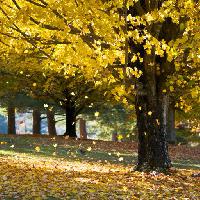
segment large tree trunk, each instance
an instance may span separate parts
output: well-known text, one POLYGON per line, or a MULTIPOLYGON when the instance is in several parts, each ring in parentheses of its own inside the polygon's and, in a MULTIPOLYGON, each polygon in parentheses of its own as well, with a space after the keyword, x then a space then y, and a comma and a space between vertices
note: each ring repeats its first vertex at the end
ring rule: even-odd
POLYGON ((56 125, 55 119, 55 115, 54 111, 47 110, 47 115, 48 127, 48 131, 49 135, 53 136, 57 135, 56 130, 55 123, 56 125))
POLYGON ((83 119, 81 118, 79 119, 80 131, 80 139, 87 139, 86 123, 87 122, 83 119))
POLYGON ((15 107, 11 106, 8 106, 7 112, 8 114, 8 134, 16 134, 16 130, 15 119, 15 107))
POLYGON ((136 112, 137 116, 138 136, 139 143, 138 146, 138 161, 137 170, 165 170, 171 167, 171 163, 168 153, 168 148, 166 139, 167 129, 167 113, 168 101, 164 95, 161 99, 160 97, 156 103, 150 96, 142 96, 138 95, 136 101, 136 112))
POLYGON ((169 105, 168 114, 167 130, 167 139, 168 143, 175 144, 176 142, 176 138, 175 123, 175 109, 173 105, 171 104, 169 105))
MULTIPOLYGON (((156 59, 155 56, 144 54, 144 62, 141 68, 144 74, 139 78, 139 82, 136 86, 137 94, 135 104, 137 118, 138 134, 138 138, 139 142, 138 147, 138 161, 137 170, 156 170, 163 171, 169 169, 171 165, 171 163, 168 152, 167 137, 167 127, 169 103, 169 98, 167 94, 163 93, 163 86, 165 82, 165 78, 164 74, 156 74, 156 64, 151 66, 150 67, 149 63, 156 63, 156 59)), ((170 64, 164 62, 160 64, 160 68, 165 69, 170 64)))
POLYGON ((37 109, 33 109, 33 114, 32 112, 33 120, 33 135, 36 135, 41 134, 41 114, 39 110, 37 109))
MULTIPOLYGON (((168 76, 173 74, 175 70, 173 61, 169 62, 166 53, 160 55, 156 54, 157 48, 152 42, 149 53, 144 45, 148 44, 149 37, 140 44, 140 42, 135 42, 134 36, 128 40, 130 51, 128 51, 128 66, 142 71, 142 75, 138 80, 135 86, 136 90, 136 98, 135 105, 137 117, 139 147, 138 145, 138 163, 137 170, 143 170, 147 169, 152 170, 166 170, 172 165, 168 154, 167 139, 167 127, 169 103, 168 94, 163 93, 163 89, 166 89, 168 76), (142 62, 137 61, 133 63, 131 61, 132 55, 139 54, 143 58, 142 62)), ((131 31, 135 28, 140 29, 141 35, 144 30, 159 41, 163 40, 167 43, 178 38, 180 26, 174 23, 170 17, 167 17, 164 22, 147 23, 144 27, 142 24, 135 27, 127 22, 127 29, 131 31)), ((159 9, 164 1, 145 1, 139 0, 136 4, 127 11, 127 15, 129 14, 133 16, 141 16, 151 11, 159 9)))

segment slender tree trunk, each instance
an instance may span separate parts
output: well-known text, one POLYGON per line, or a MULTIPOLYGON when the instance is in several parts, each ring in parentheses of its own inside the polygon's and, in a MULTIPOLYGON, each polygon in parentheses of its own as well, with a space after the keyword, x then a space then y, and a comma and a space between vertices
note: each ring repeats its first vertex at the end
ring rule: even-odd
POLYGON ((15 106, 14 108, 11 104, 10 107, 9 105, 7 110, 8 116, 8 134, 16 134, 16 130, 15 119, 15 106))
POLYGON ((39 110, 37 109, 33 109, 33 114, 32 112, 33 118, 33 135, 36 135, 41 134, 41 114, 39 110))
POLYGON ((48 131, 49 135, 53 136, 57 135, 56 130, 55 123, 56 125, 55 119, 55 115, 54 111, 47 110, 47 115, 48 127, 48 131))
POLYGON ((76 132, 76 121, 75 108, 74 104, 70 102, 70 104, 69 102, 66 106, 66 133, 63 135, 68 136, 74 138, 76 138, 77 137, 76 132))
POLYGON ((86 123, 87 122, 83 119, 81 118, 79 119, 80 131, 80 139, 87 139, 86 123))
POLYGON ((112 141, 117 142, 118 140, 117 134, 118 133, 114 132, 112 134, 112 141))
POLYGON ((175 144, 176 142, 176 138, 175 123, 175 109, 173 105, 171 103, 169 106, 168 112, 168 116, 167 131, 167 139, 168 143, 175 144))

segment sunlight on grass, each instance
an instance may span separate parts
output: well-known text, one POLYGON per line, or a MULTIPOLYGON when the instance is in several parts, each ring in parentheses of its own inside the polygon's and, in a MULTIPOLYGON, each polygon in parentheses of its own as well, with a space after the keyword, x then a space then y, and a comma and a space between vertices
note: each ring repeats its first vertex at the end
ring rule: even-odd
POLYGON ((122 169, 120 165, 113 165, 113 170, 110 166, 112 166, 112 165, 105 164, 105 162, 103 166, 102 163, 98 162, 87 162, 87 160, 83 161, 82 160, 80 161, 55 157, 46 157, 39 155, 31 155, 27 153, 17 153, 13 151, 10 151, 0 150, 0 156, 2 157, 3 161, 4 159, 8 160, 8 159, 13 162, 16 160, 18 162, 22 162, 22 163, 34 166, 38 165, 40 166, 54 168, 66 171, 70 170, 77 171, 88 171, 88 170, 102 173, 112 171, 119 171, 122 169), (95 163, 95 168, 94 166, 95 163))
POLYGON ((184 148, 181 158, 176 149, 172 149, 174 153, 174 165, 180 168, 186 168, 170 172, 174 175, 168 176, 162 174, 158 175, 133 172, 133 167, 136 160, 137 154, 135 149, 131 149, 126 145, 119 147, 124 143, 117 143, 116 147, 114 143, 105 143, 96 141, 95 145, 90 141, 69 141, 71 140, 60 141, 50 140, 46 138, 36 138, 20 137, 15 140, 5 137, 1 138, 0 153, 0 199, 54 199, 81 199, 85 200, 92 199, 98 200, 107 199, 119 199, 123 200, 136 199, 168 199, 172 197, 179 199, 189 198, 190 199, 195 199, 198 193, 199 184, 196 179, 191 176, 194 173, 199 172, 194 169, 199 169, 199 160, 194 160, 192 156, 190 160, 186 158, 187 153, 184 148))
POLYGON ((179 171, 173 174, 173 176, 166 176, 161 174, 157 176, 136 172, 131 172, 132 168, 117 164, 113 164, 82 161, 72 161, 65 159, 54 157, 45 157, 38 155, 32 155, 25 153, 17 153, 12 151, 0 150, 0 176, 2 177, 0 180, 0 193, 2 198, 6 197, 10 198, 31 199, 29 198, 46 199, 95 199, 99 200, 104 199, 131 199, 146 199, 147 197, 152 199, 156 197, 159 199, 167 198, 172 196, 177 197, 189 198, 191 199, 197 195, 198 191, 198 184, 190 177, 191 171, 179 171), (187 194, 184 192, 187 186, 187 194), (184 182, 181 180, 184 176, 184 182))
POLYGON ((174 164, 172 165, 181 169, 200 169, 200 161, 199 163, 189 162, 181 161, 178 161, 171 163, 174 164))

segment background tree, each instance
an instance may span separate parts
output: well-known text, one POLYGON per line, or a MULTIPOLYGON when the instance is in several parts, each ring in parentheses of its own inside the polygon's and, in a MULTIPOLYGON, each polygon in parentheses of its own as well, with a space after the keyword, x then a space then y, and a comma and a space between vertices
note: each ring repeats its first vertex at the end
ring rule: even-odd
POLYGON ((33 133, 34 135, 41 134, 41 113, 39 109, 35 108, 33 110, 33 115, 32 113, 33 117, 33 133))

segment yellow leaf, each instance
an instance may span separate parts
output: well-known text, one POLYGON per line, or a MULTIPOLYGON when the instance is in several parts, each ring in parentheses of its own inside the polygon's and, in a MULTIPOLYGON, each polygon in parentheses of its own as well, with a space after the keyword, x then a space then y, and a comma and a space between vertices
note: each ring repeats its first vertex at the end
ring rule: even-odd
POLYGON ((69 135, 67 135, 63 138, 68 139, 69 139, 69 135))
POLYGON ((124 137, 120 134, 117 136, 118 140, 122 140, 123 138, 124 137))
POLYGON ((89 147, 88 146, 87 151, 91 151, 92 149, 93 148, 89 147))
POLYGON ((40 152, 40 147, 36 146, 38 147, 35 147, 35 151, 40 152))
POLYGON ((123 191, 127 191, 129 189, 125 186, 123 186, 123 191))
POLYGON ((95 117, 98 117, 100 113, 99 112, 95 112, 94 116, 95 114, 95 117))
POLYGON ((169 87, 169 88, 172 93, 174 91, 174 87, 172 86, 169 87))
POLYGON ((0 144, 7 144, 7 142, 0 142, 0 144))
POLYGON ((156 119, 156 122, 159 126, 160 124, 160 123, 158 119, 156 119))
POLYGON ((120 157, 119 160, 120 162, 123 161, 123 157, 120 157))
POLYGON ((133 61, 133 63, 138 59, 136 55, 134 55, 131 60, 132 63, 133 61))

